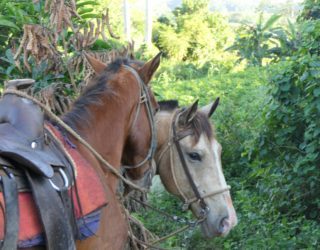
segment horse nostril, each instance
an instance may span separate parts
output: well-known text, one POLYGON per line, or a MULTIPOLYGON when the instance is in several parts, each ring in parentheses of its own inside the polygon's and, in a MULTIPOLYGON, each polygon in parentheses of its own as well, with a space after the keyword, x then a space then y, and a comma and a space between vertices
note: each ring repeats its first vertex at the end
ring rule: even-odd
POLYGON ((222 221, 221 219, 219 226, 218 231, 220 234, 223 234, 229 231, 231 223, 230 225, 230 221, 228 216, 227 216, 223 218, 222 217, 222 221))

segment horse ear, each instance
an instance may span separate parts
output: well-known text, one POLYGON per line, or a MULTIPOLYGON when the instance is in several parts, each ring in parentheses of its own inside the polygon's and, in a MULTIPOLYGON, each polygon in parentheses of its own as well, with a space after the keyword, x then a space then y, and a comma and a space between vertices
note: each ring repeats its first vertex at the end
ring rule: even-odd
POLYGON ((107 65, 102 62, 101 61, 86 53, 84 53, 85 56, 88 62, 97 75, 101 74, 107 66, 107 65))
POLYGON ((159 52, 154 58, 143 65, 139 70, 139 74, 144 83, 147 84, 149 83, 155 71, 156 71, 160 64, 160 60, 162 53, 163 52, 159 52))
POLYGON ((200 111, 206 115, 207 115, 208 119, 209 118, 212 116, 216 109, 219 103, 220 98, 218 97, 215 101, 214 103, 211 103, 203 107, 201 107, 200 111))
POLYGON ((193 104, 184 110, 181 114, 179 118, 179 123, 182 125, 186 125, 190 123, 194 118, 196 114, 198 106, 198 100, 196 100, 193 104))

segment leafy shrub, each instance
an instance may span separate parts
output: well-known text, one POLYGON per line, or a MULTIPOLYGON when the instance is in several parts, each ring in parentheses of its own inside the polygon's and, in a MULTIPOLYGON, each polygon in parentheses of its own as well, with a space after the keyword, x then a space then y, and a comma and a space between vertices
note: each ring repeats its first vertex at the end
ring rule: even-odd
POLYGON ((165 52, 168 57, 179 61, 183 60, 194 61, 203 63, 213 58, 215 53, 222 50, 232 36, 231 30, 223 16, 217 13, 210 13, 208 9, 208 1, 190 1, 184 0, 182 6, 175 9, 172 14, 167 17, 160 17, 158 20, 158 24, 155 25, 155 30, 153 36, 155 42, 159 49, 165 52))
MULTIPOLYGON (((263 18, 263 14, 261 13, 257 23, 255 25, 245 24, 240 27, 234 43, 228 50, 236 50, 241 60, 246 59, 250 66, 251 65, 262 66, 262 58, 273 58, 274 54, 278 54, 277 47, 278 49, 277 38, 277 33, 272 27, 275 23, 280 17, 279 15, 275 15, 271 16, 268 20, 264 22, 263 18)), ((277 28, 277 31, 282 30, 279 28, 277 28)))
POLYGON ((264 130, 261 134, 258 146, 264 150, 257 152, 256 160, 258 168, 264 168, 277 178, 271 180, 265 175, 257 174, 261 180, 259 184, 262 192, 268 192, 270 199, 275 200, 274 204, 282 213, 292 217, 303 214, 307 218, 320 221, 320 200, 318 191, 320 187, 320 140, 320 125, 319 121, 320 111, 320 89, 319 82, 320 74, 319 70, 320 62, 318 42, 320 38, 320 20, 304 22, 301 26, 302 40, 299 48, 292 56, 279 64, 276 70, 272 71, 270 95, 270 100, 265 112, 266 122, 264 130), (271 192, 270 185, 273 187, 271 192))

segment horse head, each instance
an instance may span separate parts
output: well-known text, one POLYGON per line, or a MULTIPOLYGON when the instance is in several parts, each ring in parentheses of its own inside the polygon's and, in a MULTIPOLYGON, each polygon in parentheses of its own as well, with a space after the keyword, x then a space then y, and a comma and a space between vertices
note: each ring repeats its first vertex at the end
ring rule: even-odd
MULTIPOLYGON (((153 158, 157 143, 156 140, 156 130, 154 120, 154 114, 158 111, 159 107, 154 95, 150 87, 150 82, 152 77, 159 66, 161 53, 146 63, 131 59, 127 59, 127 64, 123 66, 124 75, 123 75, 132 87, 137 86, 140 88, 140 94, 136 99, 136 103, 131 112, 130 119, 128 122, 128 131, 122 156, 122 163, 124 166, 126 179, 127 178, 143 187, 149 187, 151 184, 151 179, 154 173, 155 169, 153 162, 153 158)), ((90 56, 86 55, 88 61, 98 76, 106 70, 107 65, 96 59, 90 56)))
POLYGON ((209 120, 210 117, 218 106, 219 98, 215 102, 199 109, 197 101, 187 108, 170 111, 162 111, 157 114, 158 128, 158 148, 156 156, 157 166, 157 170, 163 184, 169 192, 179 197, 184 202, 186 210, 188 207, 198 219, 201 224, 201 228, 204 236, 209 237, 227 235, 232 228, 236 225, 237 221, 235 210, 233 206, 228 186, 222 171, 221 156, 222 147, 217 140, 209 120))

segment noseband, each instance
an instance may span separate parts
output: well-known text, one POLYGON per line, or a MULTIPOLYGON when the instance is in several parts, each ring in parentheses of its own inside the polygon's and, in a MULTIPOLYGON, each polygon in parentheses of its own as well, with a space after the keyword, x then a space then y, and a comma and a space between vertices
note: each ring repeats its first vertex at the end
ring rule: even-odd
POLYGON ((154 116, 152 108, 151 99, 146 85, 141 78, 135 69, 129 66, 125 65, 123 65, 124 67, 134 75, 138 82, 140 90, 140 94, 139 99, 137 106, 136 111, 131 127, 133 127, 133 126, 137 120, 141 109, 141 105, 144 104, 146 107, 149 123, 151 131, 151 137, 150 146, 148 152, 146 156, 142 161, 137 164, 133 166, 124 166, 124 168, 128 169, 137 168, 143 165, 148 161, 151 161, 154 157, 155 152, 157 145, 157 137, 155 124, 154 120, 154 116))
POLYGON ((231 189, 228 184, 226 187, 216 190, 205 195, 201 195, 194 181, 184 156, 181 148, 180 141, 181 140, 186 137, 193 134, 193 131, 190 129, 182 131, 177 131, 179 117, 183 109, 181 109, 176 111, 173 117, 170 129, 170 135, 168 143, 166 148, 162 151, 160 155, 158 164, 160 164, 161 159, 165 152, 170 148, 170 165, 171 173, 173 177, 174 183, 180 195, 184 201, 183 210, 187 210, 190 206, 192 204, 196 202, 200 205, 201 209, 199 219, 204 220, 207 216, 210 210, 204 199, 210 197, 223 193, 231 189), (171 147, 174 144, 177 150, 181 164, 189 182, 195 196, 195 197, 191 198, 187 198, 185 194, 182 191, 177 182, 176 173, 175 175, 173 164, 173 151, 171 147))

